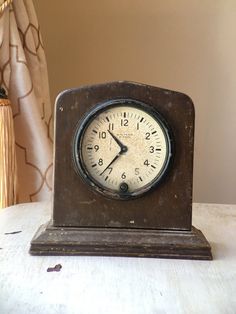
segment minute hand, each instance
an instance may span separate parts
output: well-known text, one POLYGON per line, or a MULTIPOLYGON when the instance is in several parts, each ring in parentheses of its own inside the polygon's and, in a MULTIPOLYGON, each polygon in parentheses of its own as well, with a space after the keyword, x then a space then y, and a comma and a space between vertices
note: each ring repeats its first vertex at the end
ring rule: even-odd
POLYGON ((123 145, 123 143, 111 132, 109 131, 111 130, 107 130, 109 133, 120 147, 121 149, 121 151, 122 153, 127 152, 128 149, 127 146, 123 145))
POLYGON ((108 165, 102 172, 102 173, 99 174, 102 175, 111 165, 112 164, 113 164, 122 153, 122 151, 120 151, 108 165))

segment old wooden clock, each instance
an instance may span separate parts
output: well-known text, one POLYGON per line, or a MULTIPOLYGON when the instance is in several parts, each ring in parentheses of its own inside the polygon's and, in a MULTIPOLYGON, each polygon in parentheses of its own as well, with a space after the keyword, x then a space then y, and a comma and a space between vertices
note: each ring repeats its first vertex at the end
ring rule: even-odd
POLYGON ((122 81, 67 90, 60 94, 56 102, 54 170, 53 213, 51 222, 39 228, 31 243, 30 253, 37 255, 65 254, 70 255, 106 255, 204 259, 212 259, 210 246, 201 232, 192 226, 192 191, 194 128, 194 108, 191 99, 184 94, 146 85, 122 81))

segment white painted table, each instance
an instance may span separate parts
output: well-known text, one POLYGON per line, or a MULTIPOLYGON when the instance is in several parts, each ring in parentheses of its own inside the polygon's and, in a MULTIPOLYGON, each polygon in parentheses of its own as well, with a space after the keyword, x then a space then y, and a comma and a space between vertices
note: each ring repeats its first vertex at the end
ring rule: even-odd
POLYGON ((214 261, 200 261, 113 257, 61 257, 55 256, 45 257, 29 256, 28 251, 30 242, 39 225, 50 219, 50 203, 33 203, 14 206, 0 211, 0 314, 40 313, 47 314, 55 313, 70 314, 92 314, 101 313, 134 314, 194 313, 199 314, 236 313, 236 205, 194 204, 193 223, 197 228, 201 229, 211 244, 214 261), (47 272, 47 268, 60 263, 62 267, 61 272, 47 272), (23 231, 16 234, 4 234, 14 231, 23 231))

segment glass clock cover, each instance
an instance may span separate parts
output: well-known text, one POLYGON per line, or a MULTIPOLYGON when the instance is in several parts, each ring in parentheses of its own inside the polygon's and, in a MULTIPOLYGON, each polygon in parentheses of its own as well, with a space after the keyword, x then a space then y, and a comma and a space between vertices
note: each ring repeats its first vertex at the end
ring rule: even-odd
POLYGON ((75 137, 74 146, 74 159, 76 169, 86 182, 96 190, 108 197, 124 199, 140 196, 158 184, 167 171, 171 156, 171 141, 169 131, 166 124, 157 112, 152 109, 146 104, 132 100, 114 100, 96 106, 84 117, 78 126, 75 137))

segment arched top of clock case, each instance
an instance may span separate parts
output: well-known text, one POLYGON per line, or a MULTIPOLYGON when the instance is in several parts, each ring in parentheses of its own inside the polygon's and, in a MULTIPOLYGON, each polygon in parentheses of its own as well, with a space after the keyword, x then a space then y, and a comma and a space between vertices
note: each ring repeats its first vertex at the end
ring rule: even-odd
POLYGON ((194 105, 192 99, 187 95, 183 93, 162 88, 150 85, 129 81, 115 81, 111 82, 92 85, 86 85, 74 88, 67 89, 59 93, 56 99, 55 104, 55 111, 59 110, 61 102, 65 102, 67 98, 75 97, 76 101, 78 94, 82 92, 87 99, 94 98, 94 95, 98 96, 97 93, 98 89, 100 92, 100 102, 104 100, 104 96, 107 100, 111 99, 108 95, 113 92, 116 94, 116 98, 125 98, 125 93, 131 96, 126 98, 131 98, 140 100, 144 97, 138 98, 146 94, 148 97, 148 102, 150 106, 155 98, 155 102, 159 101, 167 103, 168 107, 172 107, 172 102, 176 100, 181 99, 181 103, 178 105, 185 106, 185 110, 190 110, 192 115, 194 115, 194 105), (122 93, 119 91, 122 90, 122 93), (108 96, 108 98, 105 97, 108 96))

